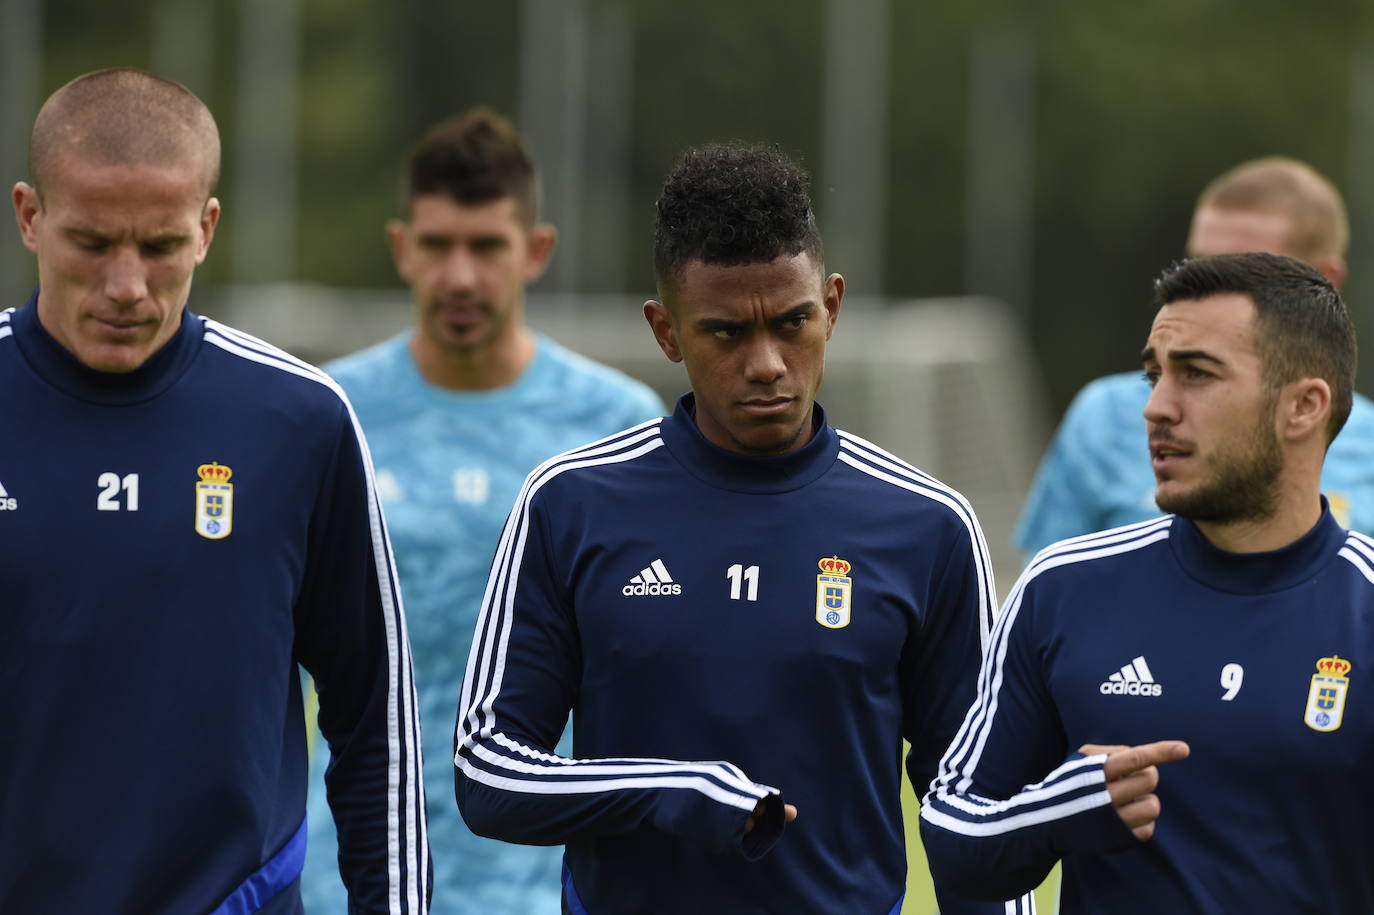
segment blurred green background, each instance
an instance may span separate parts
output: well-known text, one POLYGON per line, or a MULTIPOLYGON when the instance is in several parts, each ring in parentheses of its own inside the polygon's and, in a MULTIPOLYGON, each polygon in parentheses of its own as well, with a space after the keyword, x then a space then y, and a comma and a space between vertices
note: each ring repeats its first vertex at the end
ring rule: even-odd
MULTIPOLYGON (((397 174, 406 151, 430 123, 477 103, 511 115, 531 139, 545 176, 545 211, 563 233, 560 250, 540 292, 650 294, 652 202, 671 162, 687 145, 723 139, 775 141, 810 167, 829 266, 845 274, 857 307, 880 308, 885 299, 982 294, 1007 302, 1055 413, 1090 378, 1133 367, 1150 318, 1149 281, 1181 251, 1194 198, 1205 182, 1242 159, 1278 152, 1307 160, 1345 192, 1352 217, 1351 278, 1345 291, 1362 331, 1374 320, 1365 303, 1374 295, 1374 3, 1369 0, 1139 0, 1130 4, 1059 0, 1028 4, 999 0, 793 0, 789 2, 546 0, 501 3, 335 0, 128 0, 120 4, 48 0, 0 0, 0 171, 9 183, 24 178, 27 131, 44 96, 80 72, 112 65, 139 65, 183 81, 211 105, 224 135, 223 221, 196 293, 251 284, 292 283, 362 290, 397 287, 381 228, 396 211, 397 174)), ((20 304, 35 284, 32 263, 13 230, 0 251, 0 290, 5 304, 20 304)), ((921 862, 915 861, 907 912, 930 912, 921 862)), ((1374 391, 1368 362, 1359 387, 1374 391)))
MULTIPOLYGON (((1345 191, 1354 221, 1350 300, 1357 308, 1374 290, 1374 4, 1367 0, 1143 0, 1130 4, 1048 0, 1032 5, 1001 0, 815 0, 681 3, 662 0, 527 0, 507 3, 335 0, 131 0, 118 4, 49 0, 4 0, 0 13, 0 162, 8 181, 23 176, 26 133, 41 98, 79 72, 114 64, 146 66, 183 81, 210 103, 225 135, 224 223, 201 284, 307 281, 349 288, 394 285, 380 226, 394 211, 396 176, 405 151, 429 123, 480 102, 512 115, 531 137, 546 175, 546 211, 562 228, 564 244, 542 290, 649 291, 651 203, 671 161, 688 144, 718 139, 773 140, 811 167, 831 266, 847 275, 851 294, 906 298, 984 292, 1011 302, 1022 315, 1056 409, 1089 378, 1133 365, 1149 318, 1148 283, 1181 249, 1194 196, 1207 180, 1244 158, 1278 152, 1308 160, 1345 191)), ((0 291, 10 303, 28 293, 33 272, 11 236, 0 265, 0 291)))

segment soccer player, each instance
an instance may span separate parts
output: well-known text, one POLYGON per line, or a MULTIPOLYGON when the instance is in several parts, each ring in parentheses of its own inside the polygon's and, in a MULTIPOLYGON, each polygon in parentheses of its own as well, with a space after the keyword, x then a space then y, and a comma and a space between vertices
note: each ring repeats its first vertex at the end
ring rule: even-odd
MULTIPOLYGON (((436 125, 411 153, 403 187, 402 216, 386 228, 398 273, 410 285, 415 304, 415 326, 400 335, 325 367, 348 392, 372 446, 410 621, 421 712, 430 741, 427 756, 430 840, 435 864, 434 912, 482 912, 488 915, 557 915, 561 849, 511 846, 472 835, 451 802, 453 702, 503 521, 526 473, 549 456, 665 413, 662 402, 645 385, 569 351, 525 326, 523 288, 541 275, 555 247, 556 228, 539 219, 537 176, 522 139, 507 119, 478 108, 436 125)), ((319 912, 343 912, 343 889, 337 876, 335 830, 322 797, 311 798, 311 845, 304 878, 306 906, 319 912)), ((314 778, 317 783, 329 754, 316 753, 314 778)))
POLYGON ((902 739, 910 739, 909 771, 925 785, 975 691, 972 678, 994 610, 992 570, 976 517, 961 495, 866 441, 833 429, 815 398, 844 291, 842 276, 826 273, 804 173, 775 149, 715 146, 687 153, 669 177, 656 207, 655 262, 660 297, 643 308, 655 338, 669 360, 684 363, 692 386, 671 415, 546 461, 529 476, 506 525, 488 583, 461 696, 455 758, 457 803, 474 832, 518 843, 565 844, 565 913, 898 913, 906 870, 899 794, 902 739), (573 755, 553 752, 572 709, 573 755))
POLYGON ((1142 358, 1153 391, 1144 411, 1162 518, 1061 542, 1037 554, 1011 591, 988 648, 976 700, 921 809, 921 830, 934 875, 959 892, 991 897, 1032 887, 1063 857, 1062 911, 1127 913, 1374 912, 1374 836, 1366 822, 1374 801, 1374 724, 1367 687, 1374 670, 1374 539, 1341 528, 1320 491, 1322 457, 1350 412, 1357 348, 1350 318, 1334 286, 1298 259, 1253 253, 1195 259, 1169 269, 1155 285, 1159 307, 1142 358))
MULTIPOLYGON (((1149 391, 1137 371, 1099 378, 1083 388, 1072 402, 1043 459, 1019 520, 1016 543, 1029 556, 1053 541, 1159 516, 1141 416, 1149 391)), ((1199 197, 1186 246, 1191 256, 1262 251, 1295 257, 1312 265, 1339 289, 1346 275, 1345 255, 1349 232, 1344 202, 1330 182, 1304 163, 1282 157, 1270 157, 1244 162, 1211 182, 1199 197)), ((1327 455, 1322 484, 1338 522, 1374 535, 1374 403, 1356 393, 1349 421, 1327 455)))
POLYGON ((23 243, 36 256, 40 287, 28 305, 0 313, 0 732, 0 911, 27 913, 301 913, 298 879, 304 857, 307 753, 298 662, 320 683, 320 729, 337 750, 328 799, 343 825, 341 865, 355 913, 426 912, 429 882, 418 726, 405 625, 366 446, 344 394, 325 374, 269 345, 186 309, 193 272, 206 256, 222 209, 214 195, 221 145, 211 113, 186 88, 145 72, 117 68, 81 76, 51 95, 37 116, 30 143, 30 181, 15 184, 12 197, 23 243))

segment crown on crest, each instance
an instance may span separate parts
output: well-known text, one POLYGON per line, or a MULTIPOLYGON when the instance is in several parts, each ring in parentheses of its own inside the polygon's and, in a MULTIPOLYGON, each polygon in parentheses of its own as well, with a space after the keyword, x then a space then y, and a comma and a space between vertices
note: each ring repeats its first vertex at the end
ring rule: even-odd
POLYGON ((829 558, 823 558, 818 561, 818 566, 822 572, 830 574, 847 575, 851 568, 851 564, 845 560, 836 556, 829 558))
POLYGON ((1325 675, 1332 676, 1344 676, 1352 669, 1352 663, 1344 659, 1340 659, 1338 656, 1322 657, 1316 664, 1316 667, 1319 672, 1325 675))
POLYGON ((217 462, 200 465, 197 471, 202 481, 220 483, 227 482, 233 474, 232 469, 226 465, 222 465, 217 462))

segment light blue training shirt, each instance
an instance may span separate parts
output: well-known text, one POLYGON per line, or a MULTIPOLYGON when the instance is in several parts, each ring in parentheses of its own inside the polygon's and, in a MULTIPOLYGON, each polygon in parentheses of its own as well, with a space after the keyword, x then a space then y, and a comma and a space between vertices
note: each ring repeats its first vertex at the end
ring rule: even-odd
MULTIPOLYGON (((409 331, 323 367, 343 386, 356 411, 369 444, 395 556, 407 616, 421 716, 429 833, 434 869, 433 913, 475 912, 484 915, 556 915, 559 911, 562 848, 513 845, 474 836, 462 821, 454 800, 453 739, 457 704, 476 619, 502 526, 528 472, 546 458, 666 413, 661 401, 648 386, 573 352, 538 334, 535 359, 512 385, 488 391, 452 391, 424 381, 409 352, 409 331)), ((338 875, 335 827, 324 797, 323 774, 330 754, 321 742, 312 758, 308 825, 310 838, 301 889, 308 913, 347 912, 346 894, 338 875)))
MULTIPOLYGON (((1163 514, 1154 501, 1155 481, 1149 458, 1144 410, 1151 390, 1139 371, 1102 377, 1089 383, 1074 398, 1043 459, 1025 503, 1015 534, 1016 545, 1029 557, 1055 541, 1146 520, 1163 514)), ((1374 536, 1374 403, 1356 392, 1349 419, 1326 453, 1321 485, 1336 519, 1342 526, 1374 536)))

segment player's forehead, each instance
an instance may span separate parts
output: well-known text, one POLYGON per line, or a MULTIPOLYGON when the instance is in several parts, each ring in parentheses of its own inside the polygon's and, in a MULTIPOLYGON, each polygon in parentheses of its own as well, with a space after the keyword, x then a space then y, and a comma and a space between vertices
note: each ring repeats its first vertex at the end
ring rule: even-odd
POLYGON ((1187 255, 1195 257, 1252 252, 1262 252, 1292 256, 1293 221, 1291 214, 1278 210, 1224 208, 1206 204, 1197 210, 1193 219, 1187 245, 1187 255))
POLYGON ((714 318, 739 319, 746 316, 766 317, 788 311, 806 303, 818 305, 822 302, 823 285, 822 268, 808 252, 795 255, 785 255, 770 261, 736 265, 711 264, 698 260, 687 261, 672 278, 664 292, 667 303, 680 318, 691 320, 714 318))
POLYGON ((1255 324, 1256 308, 1249 296, 1238 293, 1224 293, 1201 299, 1175 301, 1161 307, 1152 324, 1144 353, 1146 362, 1164 362, 1175 354, 1201 352, 1230 361, 1256 359, 1255 324))
POLYGON ((195 227, 205 209, 203 176, 196 168, 174 164, 102 165, 68 156, 56 163, 43 196, 44 218, 61 231, 85 233, 105 237, 131 232, 140 237, 187 234, 195 227))
POLYGON ((521 217, 518 201, 512 196, 504 196, 477 202, 465 202, 445 193, 415 195, 410 199, 408 224, 415 233, 449 236, 478 235, 501 235, 523 232, 525 227, 521 217))

